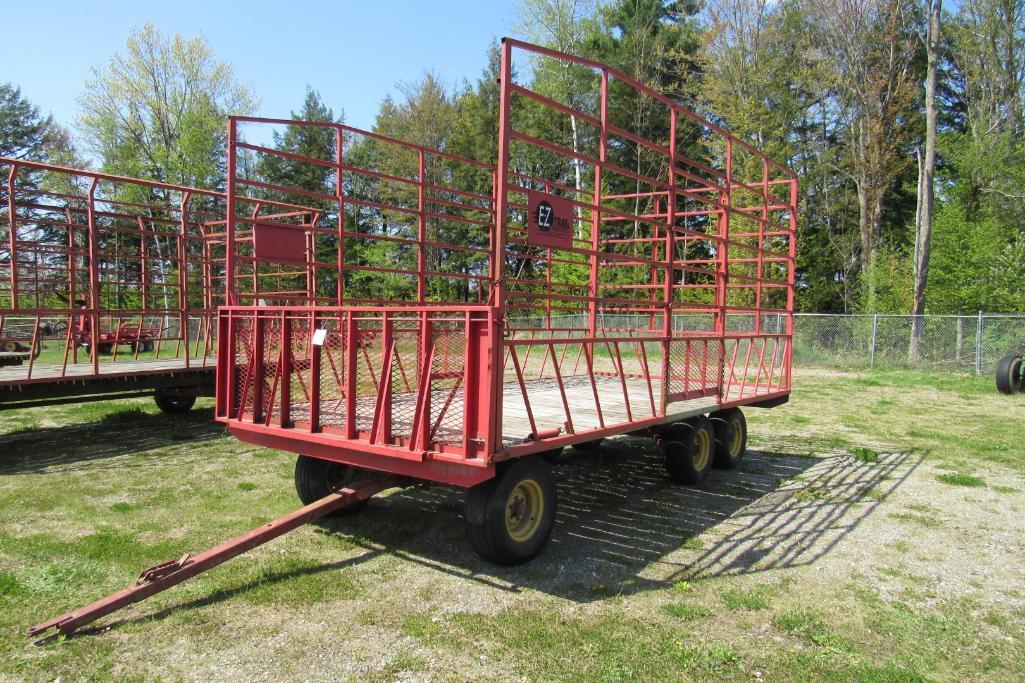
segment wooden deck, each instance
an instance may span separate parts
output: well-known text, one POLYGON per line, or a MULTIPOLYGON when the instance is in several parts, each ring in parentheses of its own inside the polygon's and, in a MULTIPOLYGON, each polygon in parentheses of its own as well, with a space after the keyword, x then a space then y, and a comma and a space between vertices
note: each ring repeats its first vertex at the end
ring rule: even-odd
MULTIPOLYGON (((626 381, 626 394, 620 378, 597 376, 594 389, 587 377, 564 378, 565 393, 574 432, 580 432, 606 427, 657 417, 661 387, 661 380, 652 380, 650 396, 648 390, 648 381, 629 377, 626 381), (598 403, 594 400, 597 389, 598 403), (651 409, 653 396, 655 409, 651 409)), ((566 433, 567 412, 557 382, 553 380, 527 382, 527 396, 538 431, 557 428, 566 433)), ((506 382, 503 394, 503 440, 507 443, 527 440, 532 432, 522 391, 518 383, 506 382)), ((716 397, 710 396, 668 404, 666 413, 670 422, 713 410, 717 404, 716 397)))
MULTIPOLYGON (((627 425, 631 422, 648 419, 656 415, 652 410, 652 398, 648 392, 648 383, 640 379, 628 379, 626 397, 619 377, 595 377, 601 412, 600 420, 592 386, 587 377, 564 377, 566 397, 574 432, 578 433, 606 426, 627 425)), ((559 428, 566 435, 566 412, 556 380, 535 380, 525 383, 531 411, 538 431, 559 428)), ((528 441, 532 431, 519 382, 508 381, 504 385, 502 423, 503 444, 508 445, 528 441)), ((396 437, 408 438, 411 433, 416 397, 415 392, 393 394, 391 404, 392 418, 391 431, 396 437)), ((436 442, 459 443, 462 438, 463 403, 462 392, 458 391, 447 409, 435 435, 436 442)), ((675 421, 714 410, 717 405, 716 397, 710 396, 668 404, 668 420, 675 421)), ((345 398, 321 399, 320 420, 322 425, 340 428, 344 426, 345 398)), ((372 430, 377 397, 361 394, 357 400, 357 428, 362 431, 372 430)), ((298 422, 309 422, 309 404, 300 400, 293 401, 290 410, 291 420, 298 422)), ((443 389, 431 392, 432 416, 436 420, 437 410, 449 399, 449 390, 443 389)), ((656 380, 651 385, 657 410, 661 382, 656 380)), ((279 419, 279 406, 275 405, 272 414, 272 421, 279 419)))
MULTIPOLYGON (((187 370, 185 359, 134 360, 129 357, 115 361, 103 356, 100 362, 98 375, 94 370, 92 363, 69 364, 64 368, 58 364, 33 365, 29 377, 29 366, 27 362, 22 365, 0 367, 0 386, 33 383, 69 381, 81 381, 98 378, 179 373, 187 370)), ((216 362, 215 357, 189 359, 190 370, 214 369, 216 362)))

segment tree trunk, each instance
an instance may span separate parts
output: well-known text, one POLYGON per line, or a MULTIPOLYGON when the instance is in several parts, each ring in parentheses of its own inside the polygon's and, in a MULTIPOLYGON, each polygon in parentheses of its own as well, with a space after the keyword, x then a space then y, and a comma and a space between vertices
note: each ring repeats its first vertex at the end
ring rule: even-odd
POLYGON ((919 187, 920 209, 914 258, 914 274, 913 327, 909 350, 911 361, 920 358, 920 343, 923 330, 923 315, 925 311, 934 197, 933 183, 935 167, 937 118, 936 101, 938 47, 940 27, 941 0, 929 0, 929 13, 927 35, 926 122, 926 142, 919 187))

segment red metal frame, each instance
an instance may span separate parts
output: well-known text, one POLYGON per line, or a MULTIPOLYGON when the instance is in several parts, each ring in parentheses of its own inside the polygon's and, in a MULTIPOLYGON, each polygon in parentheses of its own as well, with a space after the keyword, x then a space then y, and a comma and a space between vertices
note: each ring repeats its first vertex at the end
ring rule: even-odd
POLYGON ((498 160, 496 168, 339 124, 235 117, 228 122, 228 305, 220 310, 217 416, 242 440, 374 469, 464 486, 492 477, 497 461, 741 405, 773 405, 789 395, 797 190, 795 174, 753 147, 611 67, 506 38, 502 44, 498 160), (512 81, 515 56, 557 61, 594 77, 596 112, 553 100, 512 81), (316 192, 247 180, 237 174, 238 149, 331 169, 332 186, 316 192), (321 127, 335 131, 336 149, 332 159, 302 157, 245 142, 239 127, 266 124, 321 127), (597 153, 577 151, 559 141, 538 139, 514 128, 512 110, 541 107, 593 127, 597 153), (613 85, 657 104, 667 119, 667 139, 649 139, 611 121, 608 96, 613 85), (307 257, 285 267, 245 247, 263 224, 303 233, 307 257), (315 199, 314 220, 288 225, 237 208, 258 191, 298 204, 315 199), (527 174, 515 160, 542 154, 545 168, 586 168, 594 177, 578 189, 563 178, 527 174), (302 273, 327 289, 298 304, 289 287, 260 286, 267 280, 302 273), (647 158, 657 173, 622 167, 609 152, 626 146, 647 158), (541 201, 563 221, 558 239, 539 234, 538 206, 541 201), (699 138, 712 159, 700 162, 683 154, 688 138, 699 138), (468 281, 466 288, 427 286, 432 279, 468 281), (446 257, 465 252, 478 259, 472 263, 446 257), (373 264, 357 260, 368 253, 385 255, 373 264), (480 192, 480 178, 491 179, 491 192, 480 192), (322 260, 331 245, 335 263, 322 260), (356 250, 359 239, 374 248, 356 250))
MULTIPOLYGON (((0 157, 4 201, 0 209, 0 352, 0 389, 16 390, 32 384, 38 395, 40 385, 90 382, 102 378, 162 375, 206 368, 212 374, 217 305, 223 303, 225 255, 224 193, 0 157)), ((294 211, 286 203, 262 201, 253 206, 274 206, 277 212, 294 211)), ((83 394, 92 389, 82 383, 83 394)))

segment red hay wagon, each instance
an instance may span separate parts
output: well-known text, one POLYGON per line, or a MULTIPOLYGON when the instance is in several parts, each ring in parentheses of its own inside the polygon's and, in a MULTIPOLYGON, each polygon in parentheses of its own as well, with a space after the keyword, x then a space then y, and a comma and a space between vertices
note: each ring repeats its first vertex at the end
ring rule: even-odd
POLYGON ((797 184, 793 173, 763 153, 617 71, 600 64, 507 39, 503 43, 497 167, 335 124, 236 118, 229 122, 228 237, 229 305, 219 309, 217 416, 242 441, 299 453, 295 482, 301 499, 308 504, 350 481, 378 472, 469 488, 465 520, 470 542, 487 560, 520 563, 540 552, 552 526, 556 491, 544 456, 567 446, 587 447, 616 434, 650 434, 661 440, 670 477, 687 483, 701 482, 713 462, 730 468, 742 457, 746 436, 741 406, 774 406, 789 396, 797 184), (593 85, 589 108, 552 100, 512 80, 517 56, 557 62, 593 85), (283 124, 323 128, 336 142, 332 158, 304 157, 245 142, 244 129, 283 124), (238 173, 240 153, 323 169, 323 192, 253 181, 238 173), (594 150, 530 136, 515 127, 529 108, 548 110, 589 130, 594 150), (323 206, 323 222, 299 226, 239 211, 238 202, 260 194, 323 206), (662 140, 620 122, 608 106, 612 90, 647 102, 650 120, 664 116, 662 140), (318 292, 311 300, 294 301, 303 281, 318 292), (633 169, 615 162, 626 148, 636 154, 633 169), (684 156, 698 141, 710 162, 684 156))
POLYGON ((227 305, 217 308, 216 417, 242 441, 299 453, 294 476, 303 508, 206 551, 146 569, 129 588, 29 629, 29 634, 72 633, 84 624, 175 585, 316 518, 357 508, 380 490, 427 481, 467 488, 464 518, 469 542, 484 558, 503 565, 525 562, 541 551, 553 527, 557 491, 548 461, 564 447, 589 448, 615 434, 650 435, 661 444, 668 476, 681 483, 700 483, 712 465, 735 467, 747 446, 743 406, 771 407, 788 400, 790 381, 797 185, 794 173, 750 145, 612 68, 506 38, 502 43, 497 166, 338 124, 239 117, 229 119, 226 218, 222 220, 223 269, 227 305), (573 70, 574 82, 592 86, 572 102, 554 100, 513 81, 515 57, 573 70), (334 148, 322 158, 275 150, 245 139, 266 140, 270 126, 304 128, 334 148), (297 187, 242 175, 241 155, 250 169, 264 157, 303 171, 289 176, 320 179, 297 187), (562 117, 564 133, 540 140, 515 125, 544 111, 562 117), (639 128, 613 102, 643 102, 644 122, 639 128))
MULTIPOLYGON (((170 413, 189 409, 197 395, 214 394, 215 307, 223 302, 225 247, 224 193, 0 157, 0 261, 0 409, 154 394, 160 407, 170 413)), ((264 207, 268 202, 254 202, 251 208, 264 207)))

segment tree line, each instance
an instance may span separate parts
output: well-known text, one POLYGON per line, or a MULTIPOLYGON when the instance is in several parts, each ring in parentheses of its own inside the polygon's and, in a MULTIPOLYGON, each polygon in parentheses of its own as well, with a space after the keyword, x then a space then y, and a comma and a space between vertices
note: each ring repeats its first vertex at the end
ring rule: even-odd
MULTIPOLYGON (((515 31, 527 40, 606 63, 689 107, 792 167, 801 181, 796 305, 804 312, 1025 312, 1025 162, 1023 88, 1025 81, 1025 0, 966 0, 948 7, 931 0, 520 0, 515 31)), ((82 113, 74 135, 38 112, 12 84, 0 85, 0 154, 82 166, 92 159, 103 171, 218 190, 224 178, 224 116, 255 113, 259 101, 204 40, 164 35, 147 24, 106 65, 95 67, 79 98, 82 113)), ((430 70, 381 101, 373 131, 493 164, 497 156, 498 48, 494 44, 479 78, 451 87, 430 70)), ((579 72, 543 60, 529 66, 531 88, 556 100, 585 108, 589 85, 579 72)), ((586 149, 593 134, 572 118, 524 108, 518 128, 576 149, 586 149)), ((665 122, 651 113, 651 103, 612 89, 609 114, 651 140, 666 139, 665 122)), ((246 172, 298 187, 325 188, 332 180, 322 172, 268 157, 246 172)), ((334 143, 314 129, 291 127, 274 137, 274 147, 313 156, 325 156, 334 143)), ((291 115, 304 120, 341 120, 312 87, 291 115)), ((547 170, 567 185, 581 187, 589 181, 577 164, 547 170)), ((638 169, 649 161, 639 148, 621 150, 617 164, 638 169)), ((696 133, 687 154, 715 155, 696 133)), ((548 162, 541 156, 513 160, 536 168, 548 162)), ((484 176, 466 182, 488 184, 484 176)))

